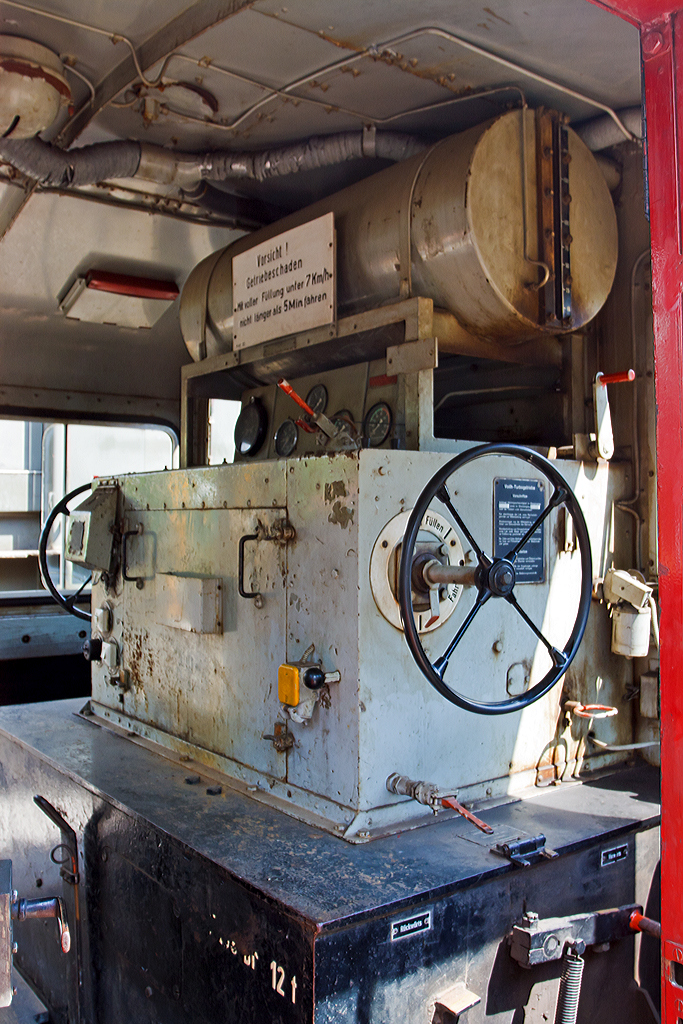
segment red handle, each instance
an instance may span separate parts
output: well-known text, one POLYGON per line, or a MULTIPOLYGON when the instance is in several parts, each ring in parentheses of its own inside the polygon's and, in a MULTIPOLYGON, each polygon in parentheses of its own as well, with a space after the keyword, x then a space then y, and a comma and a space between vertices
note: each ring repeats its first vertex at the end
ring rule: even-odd
POLYGON ((315 417, 315 414, 312 408, 298 395, 287 381, 286 379, 281 378, 277 381, 277 385, 290 397, 311 417, 315 417))
POLYGON ((634 381, 636 377, 636 373, 632 368, 626 371, 610 374, 597 373, 597 381, 602 385, 613 384, 634 381))
POLYGON ((644 916, 635 910, 630 916, 629 927, 634 931, 643 932, 659 939, 661 938, 661 924, 658 922, 644 916))

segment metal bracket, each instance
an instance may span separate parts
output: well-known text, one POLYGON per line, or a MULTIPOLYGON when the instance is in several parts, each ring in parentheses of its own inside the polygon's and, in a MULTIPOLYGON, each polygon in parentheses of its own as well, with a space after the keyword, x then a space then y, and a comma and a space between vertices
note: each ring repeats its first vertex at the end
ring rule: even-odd
POLYGON ((516 866, 528 867, 542 859, 555 859, 558 855, 555 851, 545 847, 546 838, 542 833, 534 837, 527 837, 508 842, 496 844, 490 848, 491 852, 507 859, 516 866))
POLYGON ((628 905, 623 907, 560 918, 539 919, 537 914, 529 911, 524 914, 521 923, 513 926, 510 949, 511 957, 523 967, 528 968, 540 964, 561 959, 567 944, 599 947, 634 934, 630 924, 633 913, 643 911, 636 905, 628 905))
POLYGON ((274 727, 274 732, 271 734, 263 734, 262 739, 272 741, 273 745, 277 752, 284 753, 289 749, 294 746, 295 742, 293 734, 289 732, 287 723, 276 721, 274 727))

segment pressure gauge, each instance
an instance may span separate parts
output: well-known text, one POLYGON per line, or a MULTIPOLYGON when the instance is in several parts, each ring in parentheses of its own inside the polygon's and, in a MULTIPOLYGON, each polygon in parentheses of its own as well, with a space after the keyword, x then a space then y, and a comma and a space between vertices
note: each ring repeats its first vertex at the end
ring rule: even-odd
POLYGON ((267 413, 262 403, 256 398, 252 397, 249 403, 243 407, 236 422, 234 436, 236 452, 242 456, 251 457, 261 448, 266 434, 268 418, 267 413))
POLYGON ((389 407, 385 402, 380 402, 371 408, 365 419, 363 427, 363 433, 371 447, 377 447, 384 443, 389 435, 392 424, 392 415, 389 407))
POLYGON ((298 430, 294 421, 290 419, 285 419, 279 427, 275 435, 275 449, 278 456, 283 457, 289 457, 295 449, 298 441, 298 430))
POLYGON ((310 390, 306 399, 306 403, 310 406, 314 413, 319 414, 324 413, 327 405, 328 395, 326 387, 322 384, 317 384, 310 390))
POLYGON ((341 409, 331 418, 335 428, 340 429, 346 427, 351 437, 356 437, 357 433, 352 414, 348 409, 341 409))

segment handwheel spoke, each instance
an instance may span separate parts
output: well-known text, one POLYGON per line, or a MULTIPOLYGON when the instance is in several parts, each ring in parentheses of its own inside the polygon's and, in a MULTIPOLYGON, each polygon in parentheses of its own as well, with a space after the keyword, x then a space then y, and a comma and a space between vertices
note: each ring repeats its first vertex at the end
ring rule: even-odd
POLYGON ((566 490, 562 488, 557 487, 543 512, 539 515, 532 525, 524 535, 508 553, 504 557, 508 560, 514 562, 519 553, 553 509, 559 506, 566 500, 567 494, 566 490))
POLYGON ((444 504, 451 514, 474 550, 479 560, 484 558, 483 553, 455 508, 445 483, 436 491, 436 497, 444 504))
POLYGON ((518 613, 547 650, 555 666, 560 668, 566 661, 566 655, 553 646, 542 633, 519 604, 512 593, 505 598, 517 611, 518 613))
POLYGON ((480 591, 472 608, 445 651, 433 664, 433 668, 442 679, 447 668, 450 658, 465 632, 479 611, 491 596, 491 592, 487 590, 485 591, 480 591))
POLYGON ((74 605, 80 595, 87 585, 91 582, 92 578, 92 573, 90 573, 86 580, 83 582, 76 592, 65 599, 65 603, 69 608, 73 608, 74 605))

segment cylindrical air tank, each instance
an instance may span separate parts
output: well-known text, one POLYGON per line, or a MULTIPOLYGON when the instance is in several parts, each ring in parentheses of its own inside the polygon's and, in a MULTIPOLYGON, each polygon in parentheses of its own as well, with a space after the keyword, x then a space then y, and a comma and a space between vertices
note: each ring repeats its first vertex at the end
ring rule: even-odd
POLYGON ((579 329, 597 313, 609 294, 618 260, 616 218, 607 184, 592 154, 573 130, 565 128, 562 164, 556 164, 556 176, 564 177, 562 207, 555 203, 556 223, 552 219, 554 188, 542 170, 543 158, 548 156, 534 111, 516 110, 441 141, 423 153, 380 172, 211 254, 194 269, 184 286, 180 314, 182 332, 192 358, 199 359, 232 349, 232 257, 282 232, 333 211, 337 240, 337 312, 340 318, 413 295, 432 298, 436 307, 451 312, 469 333, 511 346, 542 334, 561 334, 579 329), (540 296, 547 273, 542 259, 544 242, 561 232, 569 262, 560 271, 571 290, 571 314, 549 321, 540 296))

